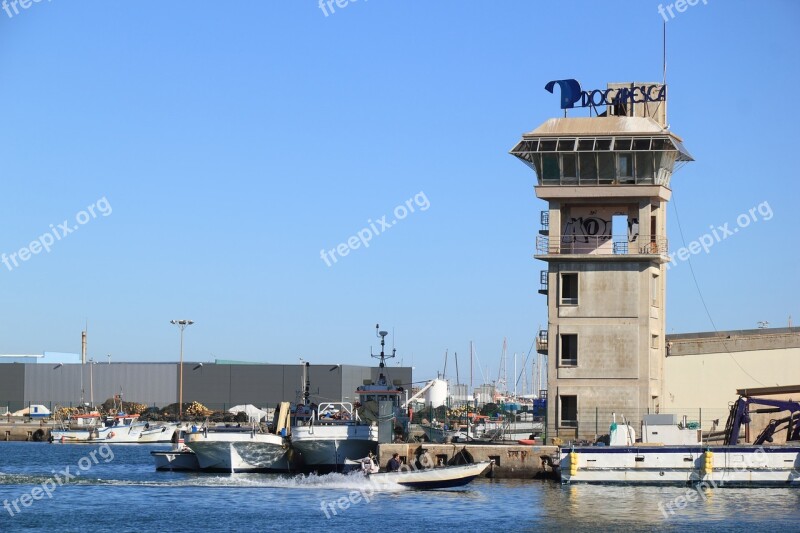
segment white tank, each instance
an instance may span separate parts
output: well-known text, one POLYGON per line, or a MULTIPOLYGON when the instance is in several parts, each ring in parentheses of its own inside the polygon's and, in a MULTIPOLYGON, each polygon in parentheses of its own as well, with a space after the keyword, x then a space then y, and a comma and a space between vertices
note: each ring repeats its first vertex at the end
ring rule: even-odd
POLYGON ((448 394, 448 385, 446 381, 438 379, 434 379, 432 385, 425 393, 425 400, 426 404, 434 408, 445 405, 448 394))

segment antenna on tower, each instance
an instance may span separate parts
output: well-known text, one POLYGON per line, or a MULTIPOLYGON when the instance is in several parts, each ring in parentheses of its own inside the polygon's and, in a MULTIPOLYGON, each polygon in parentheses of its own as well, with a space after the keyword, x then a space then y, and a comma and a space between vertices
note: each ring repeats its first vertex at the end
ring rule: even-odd
MULTIPOLYGON (((667 59, 666 36, 666 21, 663 22, 662 39, 662 55, 663 77, 663 84, 666 92, 667 76, 667 59)), ((668 112, 667 99, 668 95, 666 95, 664 103, 664 124, 668 127, 669 123, 667 113, 668 112)))

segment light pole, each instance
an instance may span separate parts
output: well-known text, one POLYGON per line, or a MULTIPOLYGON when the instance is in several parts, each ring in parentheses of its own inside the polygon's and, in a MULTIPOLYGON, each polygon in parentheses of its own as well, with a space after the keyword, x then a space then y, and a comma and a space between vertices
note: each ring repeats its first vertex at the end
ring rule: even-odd
POLYGON ((92 410, 94 410, 93 393, 93 367, 95 363, 95 361, 91 357, 88 362, 89 362, 90 366, 90 401, 92 410))
POLYGON ((182 419, 182 396, 183 374, 183 333, 186 327, 194 324, 194 321, 185 319, 179 320, 171 320, 170 323, 176 325, 180 328, 180 353, 179 376, 179 392, 178 403, 179 413, 178 420, 182 419))

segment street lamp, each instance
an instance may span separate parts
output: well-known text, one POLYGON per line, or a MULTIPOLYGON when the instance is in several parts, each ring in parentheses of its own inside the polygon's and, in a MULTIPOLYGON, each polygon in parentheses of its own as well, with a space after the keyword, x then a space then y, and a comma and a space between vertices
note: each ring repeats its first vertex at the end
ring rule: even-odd
POLYGON ((88 362, 89 362, 90 366, 90 401, 92 410, 94 410, 93 391, 93 367, 96 362, 92 359, 94 358, 90 358, 88 362))
POLYGON ((179 377, 179 395, 178 399, 179 415, 179 422, 182 417, 182 396, 183 374, 183 333, 186 327, 187 327, 195 323, 191 320, 182 319, 180 320, 171 320, 170 323, 176 325, 180 328, 180 354, 179 377))

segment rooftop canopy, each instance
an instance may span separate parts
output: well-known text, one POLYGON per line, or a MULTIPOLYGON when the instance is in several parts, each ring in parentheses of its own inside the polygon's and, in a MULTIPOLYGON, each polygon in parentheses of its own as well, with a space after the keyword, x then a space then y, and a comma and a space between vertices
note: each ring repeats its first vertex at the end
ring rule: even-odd
POLYGON ((682 144, 682 140, 650 118, 612 116, 608 117, 550 119, 533 131, 523 135, 522 140, 509 152, 537 171, 539 185, 615 185, 626 184, 661 185, 668 186, 676 162, 683 163, 694 160, 682 144))

